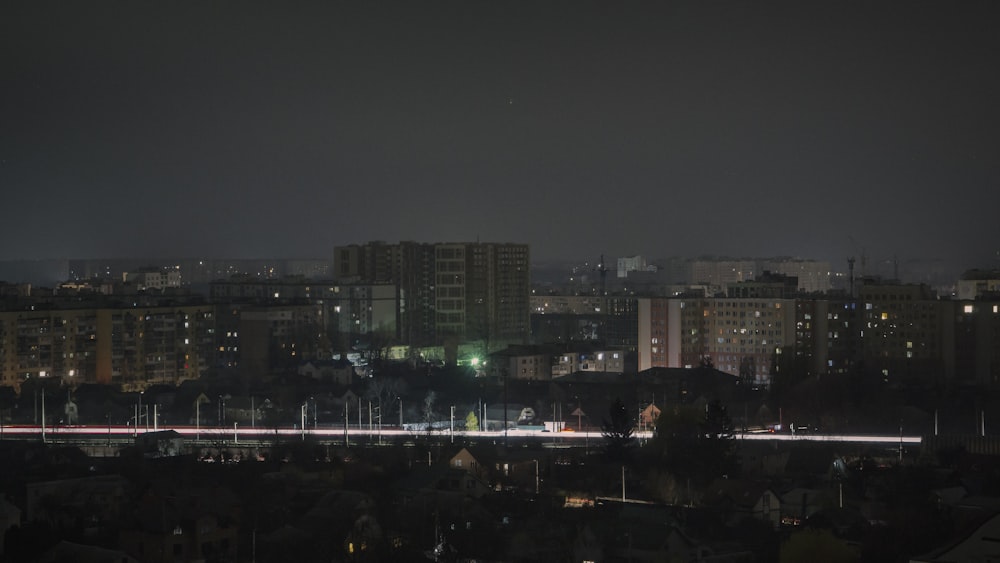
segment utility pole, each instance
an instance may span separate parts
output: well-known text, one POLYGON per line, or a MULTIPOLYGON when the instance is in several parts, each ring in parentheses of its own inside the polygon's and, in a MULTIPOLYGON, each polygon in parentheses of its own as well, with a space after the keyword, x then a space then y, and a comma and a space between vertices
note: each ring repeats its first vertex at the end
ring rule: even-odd
POLYGON ((903 433, 902 420, 900 420, 899 431, 899 449, 898 460, 901 465, 902 460, 903 448, 903 433))
POLYGON ((45 410, 45 393, 43 387, 41 394, 41 431, 42 439, 43 443, 46 443, 46 439, 45 410))
POLYGON ((455 407, 453 404, 450 408, 450 433, 451 443, 454 444, 454 431, 455 411, 455 407))
POLYGON ((540 486, 539 469, 538 460, 536 459, 532 461, 534 461, 535 467, 535 494, 538 495, 540 491, 540 486))

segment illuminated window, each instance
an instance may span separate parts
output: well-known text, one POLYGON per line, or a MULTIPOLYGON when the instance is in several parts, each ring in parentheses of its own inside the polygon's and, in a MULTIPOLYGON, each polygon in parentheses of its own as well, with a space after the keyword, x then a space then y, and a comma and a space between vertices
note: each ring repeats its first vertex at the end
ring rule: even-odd
POLYGON ((888 320, 888 313, 886 312, 882 312, 880 316, 881 320, 888 320))
POLYGON ((973 305, 969 304, 971 305, 964 305, 963 308, 963 312, 967 314, 969 314, 973 313, 973 305))

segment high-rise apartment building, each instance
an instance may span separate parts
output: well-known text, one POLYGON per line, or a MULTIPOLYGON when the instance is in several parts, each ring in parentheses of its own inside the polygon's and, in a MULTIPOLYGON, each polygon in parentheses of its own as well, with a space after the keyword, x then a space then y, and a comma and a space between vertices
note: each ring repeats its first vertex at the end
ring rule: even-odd
POLYGON ((372 242, 366 244, 337 247, 334 251, 334 274, 339 282, 392 283, 397 286, 399 307, 398 338, 404 343, 416 346, 441 344, 447 342, 481 341, 490 349, 502 348, 508 344, 527 342, 529 332, 529 251, 527 245, 506 243, 431 243, 401 242, 396 244, 372 242))
POLYGON ((84 308, 30 308, 26 310, 0 312, 0 383, 17 388, 28 378, 58 377, 70 382, 112 384, 127 390, 144 388, 157 383, 174 384, 199 377, 210 364, 215 353, 214 308, 206 305, 150 306, 134 305, 97 305, 84 308))

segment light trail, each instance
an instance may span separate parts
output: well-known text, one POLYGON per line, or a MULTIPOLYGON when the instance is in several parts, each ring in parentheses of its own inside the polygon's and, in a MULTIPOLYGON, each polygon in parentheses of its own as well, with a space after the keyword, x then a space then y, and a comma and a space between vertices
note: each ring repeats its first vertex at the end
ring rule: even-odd
MULTIPOLYGON (((330 440, 347 438, 376 440, 380 436, 387 439, 432 437, 441 438, 501 439, 520 439, 529 438, 537 441, 559 443, 586 441, 600 441, 604 439, 603 433, 590 431, 554 432, 535 430, 511 429, 507 431, 475 431, 439 429, 430 430, 387 428, 351 427, 347 429, 334 427, 300 428, 288 427, 272 428, 250 427, 200 427, 185 425, 157 426, 154 431, 173 431, 183 436, 209 441, 218 440, 264 440, 277 437, 294 437, 330 440)), ((922 443, 922 436, 879 434, 793 434, 760 432, 734 435, 737 440, 768 441, 811 441, 828 442, 918 444, 922 443)), ((87 439, 136 436, 137 432, 133 426, 112 425, 48 426, 44 430, 44 438, 56 440, 60 438, 87 439)), ((43 429, 37 425, 2 425, 0 429, 0 437, 43 438, 43 429)), ((632 433, 637 440, 648 440, 654 436, 649 430, 632 433)), ((138 428, 138 434, 153 432, 154 428, 138 428)))

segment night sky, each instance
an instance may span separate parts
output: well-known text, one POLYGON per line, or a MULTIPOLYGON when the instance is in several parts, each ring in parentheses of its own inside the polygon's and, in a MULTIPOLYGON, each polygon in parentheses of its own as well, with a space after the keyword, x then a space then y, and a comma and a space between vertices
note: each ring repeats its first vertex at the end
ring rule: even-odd
POLYGON ((1000 3, 991 1, 781 2, 321 2, 44 2, 12 0, 0 6, 0 259, 96 257, 329 257, 334 245, 373 240, 529 242, 534 260, 642 254, 652 258, 677 255, 788 256, 827 259, 843 270, 846 256, 940 258, 966 266, 1000 266, 1000 3))

